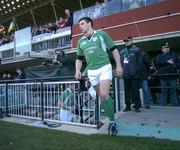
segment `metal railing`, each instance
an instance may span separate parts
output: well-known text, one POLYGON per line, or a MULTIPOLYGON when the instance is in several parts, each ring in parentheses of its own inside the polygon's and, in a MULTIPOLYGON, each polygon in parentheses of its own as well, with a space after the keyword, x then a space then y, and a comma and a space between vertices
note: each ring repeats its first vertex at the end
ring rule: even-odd
POLYGON ((160 105, 180 106, 180 73, 173 73, 169 74, 156 74, 152 75, 151 79, 147 82, 149 82, 149 87, 148 85, 149 91, 149 96, 151 104, 160 105), (173 101, 173 99, 176 99, 177 101, 176 105, 173 101), (164 80, 165 83, 166 81, 165 85, 161 85, 164 84, 160 82, 164 82, 161 80, 164 80), (173 81, 174 79, 174 83, 170 83, 173 81), (171 96, 174 95, 174 98, 171 96))
MULTIPOLYGON (((102 119, 105 115, 103 111, 100 106, 100 102, 98 97, 94 100, 86 90, 80 90, 80 82, 73 79, 73 77, 53 78, 36 79, 8 81, 0 81, 0 108, 7 114, 14 116, 26 118, 30 118, 38 120, 54 122, 59 123, 71 124, 83 126, 95 127, 99 128, 101 124, 100 123, 102 119), (58 103, 60 96, 66 88, 69 83, 74 84, 75 88, 73 91, 73 102, 70 106, 72 113, 72 121, 62 121, 60 117, 60 113, 61 109, 58 105, 58 103)), ((114 78, 112 86, 111 93, 110 93, 114 100, 114 104, 115 112, 118 112, 124 109, 125 104, 124 99, 124 91, 123 80, 118 78, 114 78)), ((149 86, 149 90, 157 89, 161 90, 162 87, 159 85, 155 87, 153 86, 149 86)), ((179 79, 177 79, 177 87, 176 85, 177 93, 178 98, 179 96, 178 92, 179 90, 179 79)), ((143 102, 143 94, 140 101, 143 102)), ((159 90, 159 96, 162 96, 159 90)), ((169 86, 166 88, 171 89, 171 87, 169 86)), ((154 75, 157 77, 160 75, 154 75)), ((178 102, 180 103, 179 99, 178 102)))
POLYGON ((8 114, 14 116, 26 118, 30 118, 39 120, 55 122, 71 124, 94 127, 98 127, 99 123, 96 121, 101 119, 99 119, 99 106, 95 108, 97 102, 94 100, 90 100, 90 96, 87 91, 79 91, 79 81, 73 80, 65 80, 65 81, 61 79, 52 81, 52 79, 50 80, 36 79, 38 80, 27 80, 19 81, 11 82, 13 81, 5 81, 6 84, 2 83, 0 85, 0 108, 8 114), (72 121, 61 121, 60 114, 60 109, 61 109, 58 105, 59 98, 62 93, 65 89, 69 83, 74 84, 75 88, 73 92, 74 96, 73 97, 73 106, 69 105, 72 109, 72 121))
MULTIPOLYGON (((99 128, 101 124, 101 115, 104 119, 104 111, 100 109, 100 103, 99 98, 93 99, 88 92, 88 91, 80 89, 80 82, 72 79, 75 77, 67 77, 65 78, 50 78, 27 80, 17 80, 11 81, 13 80, 0 81, 0 107, 3 111, 12 116, 27 118, 38 120, 69 124, 84 126, 95 127, 99 128), (62 93, 67 87, 69 83, 73 84, 75 87, 73 91, 73 103, 69 107, 71 108, 72 116, 71 121, 62 121, 60 115, 61 107, 58 106, 58 102, 62 93)), ((111 94, 115 101, 114 101, 116 112, 121 110, 119 102, 119 97, 117 93, 119 88, 116 87, 119 82, 117 78, 115 78, 114 83, 115 87, 112 89, 111 94), (116 89, 115 93, 114 89, 116 89)))

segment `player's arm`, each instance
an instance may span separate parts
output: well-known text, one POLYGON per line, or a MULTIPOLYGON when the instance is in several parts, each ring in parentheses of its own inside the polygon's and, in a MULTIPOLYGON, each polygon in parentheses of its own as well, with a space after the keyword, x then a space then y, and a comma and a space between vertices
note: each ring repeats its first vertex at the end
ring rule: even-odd
POLYGON ((84 55, 83 57, 83 52, 80 45, 80 41, 78 41, 77 51, 77 55, 75 65, 76 73, 75 74, 75 78, 78 80, 80 80, 82 76, 81 71, 82 66, 83 62, 83 59, 84 55))
POLYGON ((63 92, 60 96, 58 102, 58 107, 63 108, 64 108, 64 102, 65 96, 65 92, 63 92))
POLYGON ((78 80, 80 80, 82 76, 81 72, 82 64, 83 61, 79 59, 76 59, 75 67, 76 69, 75 78, 78 80))
POLYGON ((113 51, 112 49, 112 54, 116 64, 116 75, 119 77, 121 77, 123 73, 123 70, 121 65, 121 61, 120 58, 121 60, 119 52, 117 48, 116 47, 113 51))
POLYGON ((116 75, 120 77, 120 75, 121 77, 123 72, 121 64, 120 55, 118 50, 115 44, 114 43, 114 42, 107 32, 103 31, 100 32, 100 33, 103 37, 104 40, 106 44, 106 47, 111 51, 116 64, 116 75))
POLYGON ((58 102, 58 107, 63 108, 64 106, 63 102, 60 100, 58 102))

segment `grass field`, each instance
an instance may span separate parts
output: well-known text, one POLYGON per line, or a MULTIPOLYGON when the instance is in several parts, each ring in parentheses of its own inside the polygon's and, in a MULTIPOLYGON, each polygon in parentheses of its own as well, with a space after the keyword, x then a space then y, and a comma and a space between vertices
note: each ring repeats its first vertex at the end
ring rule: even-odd
POLYGON ((121 136, 113 137, 106 135, 84 135, 71 133, 48 129, 43 128, 39 128, 33 127, 17 124, 0 121, 0 150, 180 150, 180 141, 163 140, 159 139, 152 138, 130 137, 121 136))

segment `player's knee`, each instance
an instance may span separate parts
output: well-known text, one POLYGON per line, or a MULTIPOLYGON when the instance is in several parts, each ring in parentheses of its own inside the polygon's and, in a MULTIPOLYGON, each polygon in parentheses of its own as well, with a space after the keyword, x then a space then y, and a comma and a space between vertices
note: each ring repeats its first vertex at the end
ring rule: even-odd
POLYGON ((108 94, 106 93, 101 93, 100 96, 101 99, 103 100, 108 98, 108 94))

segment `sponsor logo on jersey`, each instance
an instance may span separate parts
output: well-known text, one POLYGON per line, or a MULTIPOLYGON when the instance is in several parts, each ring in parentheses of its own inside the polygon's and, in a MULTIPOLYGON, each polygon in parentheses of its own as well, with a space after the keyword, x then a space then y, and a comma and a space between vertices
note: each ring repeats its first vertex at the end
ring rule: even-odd
POLYGON ((92 39, 94 42, 97 41, 97 37, 93 37, 93 39, 92 39))
POLYGON ((90 46, 92 47, 88 47, 85 49, 85 53, 87 51, 92 53, 92 52, 99 47, 95 46, 90 46))
POLYGON ((81 46, 83 46, 88 42, 85 41, 84 40, 81 44, 81 46))

